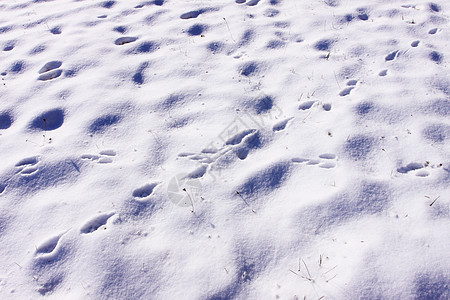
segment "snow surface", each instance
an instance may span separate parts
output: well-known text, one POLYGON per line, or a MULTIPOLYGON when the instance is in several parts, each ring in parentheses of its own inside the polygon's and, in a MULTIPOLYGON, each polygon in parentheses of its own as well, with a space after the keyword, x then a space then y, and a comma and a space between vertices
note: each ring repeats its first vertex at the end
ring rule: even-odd
POLYGON ((98 1, 94 0, 7 0, 0 2, 0 258, 0 299, 450 299, 450 150, 449 1, 351 0, 219 0, 98 1))

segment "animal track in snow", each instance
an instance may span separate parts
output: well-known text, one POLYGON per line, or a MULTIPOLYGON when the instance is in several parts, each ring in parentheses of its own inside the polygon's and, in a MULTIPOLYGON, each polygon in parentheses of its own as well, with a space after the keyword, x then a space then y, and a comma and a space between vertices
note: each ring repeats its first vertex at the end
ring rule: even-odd
POLYGON ((357 80, 349 80, 347 83, 347 87, 342 90, 339 94, 341 96, 346 96, 350 94, 351 92, 356 86, 358 82, 357 80))
POLYGON ((139 38, 135 37, 128 36, 126 37, 121 37, 115 40, 115 45, 123 45, 134 42, 139 38))
MULTIPOLYGON (((204 176, 210 168, 222 158, 234 152, 234 156, 242 160, 247 158, 249 152, 253 149, 259 148, 261 145, 261 138, 258 130, 254 129, 246 129, 230 136, 225 141, 225 138, 221 138, 224 142, 222 147, 217 148, 212 144, 197 154, 195 153, 179 153, 177 157, 184 157, 202 164, 193 171, 189 173, 187 177, 192 178, 200 178, 204 176)), ((230 133, 224 131, 224 134, 230 133)))
POLYGON ((55 69, 57 70, 50 71, 43 74, 38 77, 38 80, 42 81, 46 81, 54 79, 60 77, 61 73, 62 75, 62 70, 60 69, 55 69))
POLYGON ((58 69, 61 67, 62 63, 61 61, 50 61, 45 64, 37 73, 41 74, 38 78, 38 80, 42 81, 46 81, 54 79, 59 77, 62 73, 62 69, 58 69))
POLYGON ((61 67, 62 63, 61 61, 49 61, 51 62, 47 62, 38 72, 40 74, 56 69, 60 67, 61 67))
POLYGON ((138 198, 145 198, 149 196, 153 193, 154 188, 159 184, 155 183, 150 183, 152 184, 147 184, 141 187, 134 190, 132 194, 133 197, 138 198))
POLYGON ((311 108, 316 102, 317 101, 307 101, 305 102, 301 104, 300 104, 298 109, 301 110, 307 110, 311 108))
POLYGON ((292 158, 291 160, 293 163, 309 165, 316 165, 321 168, 328 169, 330 169, 336 167, 336 156, 335 154, 327 153, 323 153, 325 154, 320 154, 317 159, 300 158, 298 157, 292 158))
POLYGON ((434 28, 430 30, 427 32, 431 35, 435 35, 434 34, 438 33, 439 29, 438 28, 434 28))
POLYGON ((399 50, 396 50, 392 52, 385 57, 385 61, 391 61, 397 58, 399 54, 399 50))
POLYGON ((321 108, 326 111, 330 111, 332 107, 333 106, 329 103, 326 103, 320 104, 320 102, 311 100, 312 101, 306 101, 300 104, 298 108, 300 110, 308 110, 314 107, 317 107, 316 103, 318 103, 321 108))
POLYGON ((116 156, 116 152, 113 150, 102 150, 104 151, 100 151, 99 155, 83 154, 80 159, 95 161, 100 164, 108 164, 113 162, 112 157, 116 156))
POLYGON ((426 177, 430 175, 430 169, 434 169, 442 167, 442 164, 435 165, 429 164, 431 163, 427 161, 424 163, 413 162, 406 164, 408 165, 397 168, 397 172, 403 174, 414 174, 415 176, 422 177, 426 177))
POLYGON ((59 243, 61 238, 65 233, 63 233, 52 237, 48 239, 38 246, 36 248, 36 255, 39 255, 47 257, 56 255, 57 249, 59 243))
POLYGON ((247 6, 253 6, 257 5, 260 1, 261 0, 251 0, 247 2, 246 0, 236 0, 234 1, 238 4, 241 4, 246 3, 247 6))
POLYGON ((324 103, 322 106, 322 108, 326 111, 330 111, 332 107, 333 106, 329 103, 324 103))
POLYGON ((382 76, 386 76, 388 74, 388 70, 387 69, 383 69, 385 70, 380 71, 378 75, 384 77, 382 76))
POLYGON ((207 12, 215 10, 216 9, 210 8, 206 8, 204 9, 200 9, 192 11, 191 11, 184 13, 181 15, 180 16, 181 19, 192 19, 196 18, 202 14, 207 12))
MULTIPOLYGON (((102 213, 93 218, 85 223, 80 229, 81 234, 89 234, 94 232, 106 224, 111 217, 116 213, 112 212, 110 213, 102 213)), ((103 228, 106 229, 106 228, 107 227, 103 228)))
POLYGON ((17 163, 16 162, 15 167, 19 170, 18 173, 23 176, 28 176, 33 174, 37 172, 38 170, 37 166, 39 162, 40 161, 38 156, 33 156, 31 157, 25 158, 21 160, 17 163))
POLYGON ((12 42, 8 43, 8 44, 4 46, 3 51, 9 51, 13 50, 15 46, 13 42, 12 42))
POLYGON ((243 139, 249 135, 257 131, 254 129, 247 129, 249 130, 245 130, 229 138, 225 143, 227 145, 236 145, 242 142, 243 139))
POLYGON ((245 4, 248 6, 253 6, 257 5, 260 1, 261 0, 251 0, 245 4))
POLYGON ((276 123, 273 127, 273 130, 274 132, 284 130, 289 122, 294 118, 292 117, 285 119, 276 123))

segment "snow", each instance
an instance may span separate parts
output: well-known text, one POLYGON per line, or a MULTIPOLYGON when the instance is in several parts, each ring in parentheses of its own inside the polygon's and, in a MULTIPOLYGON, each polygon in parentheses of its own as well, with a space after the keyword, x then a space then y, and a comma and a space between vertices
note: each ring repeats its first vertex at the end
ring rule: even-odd
POLYGON ((450 298, 450 81, 448 63, 450 43, 448 1, 352 0, 273 0, 181 1, 13 0, 0 3, 0 222, 0 299, 444 299, 450 298))

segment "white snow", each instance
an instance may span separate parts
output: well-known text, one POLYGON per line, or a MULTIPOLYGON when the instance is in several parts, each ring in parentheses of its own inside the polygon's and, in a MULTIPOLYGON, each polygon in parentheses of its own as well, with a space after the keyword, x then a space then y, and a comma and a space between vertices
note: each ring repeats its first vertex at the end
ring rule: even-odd
POLYGON ((0 299, 449 299, 450 278, 450 52, 449 1, 351 0, 184 0, 121 1, 75 0, 14 0, 0 1, 0 299))

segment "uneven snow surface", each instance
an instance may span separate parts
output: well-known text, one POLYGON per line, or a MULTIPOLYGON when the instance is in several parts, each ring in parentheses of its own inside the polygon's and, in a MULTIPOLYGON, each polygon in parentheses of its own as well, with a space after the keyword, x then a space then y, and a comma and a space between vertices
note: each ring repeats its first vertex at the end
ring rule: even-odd
POLYGON ((376 0, 156 0, 144 2, 133 0, 2 0, 0 10, 0 299, 450 299, 450 274, 450 2, 446 0, 424 1, 376 0))

